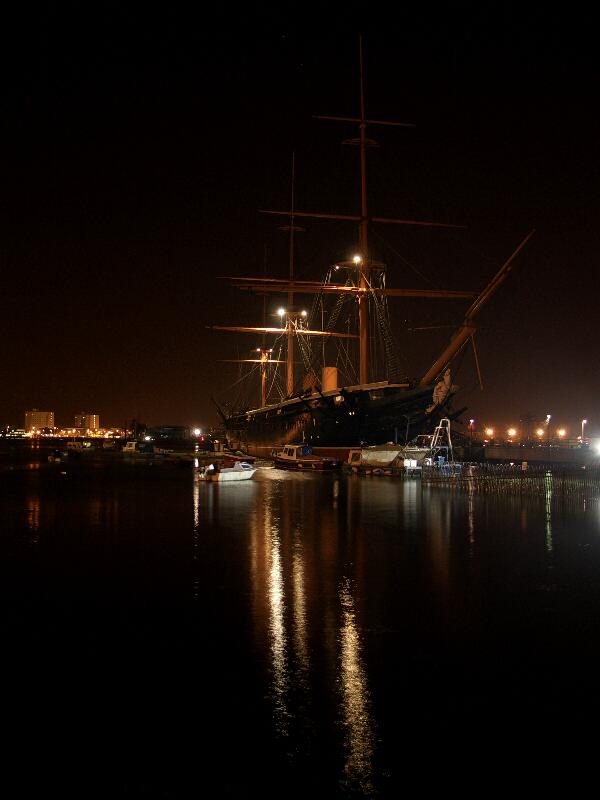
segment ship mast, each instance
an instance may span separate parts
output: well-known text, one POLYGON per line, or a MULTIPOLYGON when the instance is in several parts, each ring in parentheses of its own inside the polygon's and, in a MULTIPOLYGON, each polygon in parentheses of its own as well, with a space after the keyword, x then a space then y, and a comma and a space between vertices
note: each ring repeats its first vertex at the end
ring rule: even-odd
MULTIPOLYGON (((286 363, 283 361, 271 358, 272 348, 268 348, 264 346, 256 349, 259 354, 259 358, 253 359, 219 359, 225 363, 249 363, 260 364, 261 386, 261 404, 264 408, 267 402, 267 387, 268 365, 286 363)), ((252 329, 253 332, 261 329, 252 329)), ((263 333, 267 330, 263 328, 263 333)))
POLYGON ((458 228, 463 226, 434 222, 387 218, 369 217, 368 202, 366 158, 367 146, 372 143, 367 136, 367 125, 403 127, 416 127, 411 123, 406 123, 367 119, 365 110, 364 71, 362 37, 359 38, 360 90, 360 117, 327 116, 315 115, 317 119, 359 124, 359 138, 347 143, 359 145, 360 171, 360 216, 354 215, 295 211, 293 207, 291 211, 274 211, 261 209, 261 213, 266 213, 298 217, 304 217, 353 221, 358 222, 358 255, 354 257, 354 265, 357 271, 356 285, 359 315, 359 379, 361 384, 368 384, 370 375, 369 360, 369 295, 371 291, 370 270, 376 266, 370 259, 368 247, 368 226, 370 221, 395 224, 427 226, 450 228, 458 228))
MULTIPOLYGON (((360 62, 360 110, 361 114, 360 129, 360 159, 361 181, 361 219, 359 227, 359 254, 361 258, 359 277, 359 289, 367 289, 366 271, 368 267, 368 218, 367 195, 366 166, 366 146, 367 142, 364 95, 364 78, 362 44, 362 36, 359 40, 360 62)), ((368 296, 366 292, 358 295, 360 364, 359 380, 361 384, 367 383, 369 375, 368 346, 369 314, 368 296)))
MULTIPOLYGON (((291 196, 291 208, 289 238, 289 275, 290 289, 288 292, 288 310, 292 310, 294 295, 292 287, 294 278, 294 199, 295 173, 295 155, 293 152, 292 157, 291 196)), ((287 395, 292 396, 294 388, 294 333, 291 322, 288 316, 287 326, 288 330, 287 337, 287 395)))
MULTIPOLYGON (((369 222, 415 226, 449 228, 464 228, 460 225, 408 219, 369 217, 367 178, 367 147, 374 142, 367 137, 367 125, 415 128, 413 123, 367 119, 365 108, 365 88, 362 37, 359 37, 360 93, 360 117, 327 116, 315 115, 316 119, 358 124, 359 137, 346 143, 359 146, 360 172, 360 215, 297 211, 295 207, 295 158, 292 159, 291 209, 286 212, 260 209, 261 213, 285 216, 289 218, 289 281, 264 278, 230 278, 241 289, 265 294, 271 292, 287 292, 288 309, 285 313, 285 326, 278 328, 251 328, 235 326, 208 326, 214 330, 224 330, 240 332, 259 332, 286 335, 287 347, 286 362, 287 366, 286 385, 288 398, 294 392, 294 336, 299 335, 359 339, 359 380, 361 385, 368 385, 370 377, 369 352, 369 300, 371 294, 391 296, 442 298, 454 299, 474 297, 475 293, 469 292, 436 290, 372 288, 371 270, 383 267, 369 258, 368 230, 369 222), (358 254, 354 256, 352 265, 356 276, 353 286, 341 285, 324 285, 319 282, 295 280, 294 245, 294 232, 302 229, 294 225, 297 217, 358 222, 358 254), (359 316, 358 335, 310 330, 303 327, 300 315, 291 310, 296 293, 317 293, 354 294, 357 300, 359 316)), ((273 361, 261 352, 262 403, 266 405, 266 366, 273 361)))

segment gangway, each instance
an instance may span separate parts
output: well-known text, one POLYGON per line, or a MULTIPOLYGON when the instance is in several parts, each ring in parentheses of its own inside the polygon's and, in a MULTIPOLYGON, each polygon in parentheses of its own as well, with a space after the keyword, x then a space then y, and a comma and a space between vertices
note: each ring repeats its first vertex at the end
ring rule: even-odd
POLYGON ((451 438, 451 427, 449 418, 442 418, 436 427, 430 443, 430 457, 434 463, 441 455, 447 463, 453 463, 454 459, 453 454, 453 450, 451 438))

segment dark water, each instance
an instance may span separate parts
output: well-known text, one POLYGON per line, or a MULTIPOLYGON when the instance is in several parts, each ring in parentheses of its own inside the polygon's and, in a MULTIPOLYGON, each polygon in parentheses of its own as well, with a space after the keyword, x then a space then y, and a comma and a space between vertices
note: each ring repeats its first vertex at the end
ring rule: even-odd
POLYGON ((218 486, 195 483, 191 468, 81 460, 50 466, 41 459, 0 471, 0 561, 2 596, 3 781, 19 788, 9 796, 40 796, 38 792, 110 797, 244 797, 248 796, 393 797, 460 787, 486 794, 524 769, 538 787, 561 767, 579 777, 595 751, 600 671, 600 509, 599 500, 471 496, 393 479, 291 474, 267 469, 245 483, 218 486))

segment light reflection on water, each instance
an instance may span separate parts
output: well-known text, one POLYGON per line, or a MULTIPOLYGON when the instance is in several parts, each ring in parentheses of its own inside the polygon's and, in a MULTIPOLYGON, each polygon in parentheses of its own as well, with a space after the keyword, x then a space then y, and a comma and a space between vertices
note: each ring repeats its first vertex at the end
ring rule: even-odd
POLYGON ((298 712, 298 706, 304 708, 310 703, 308 681, 309 662, 302 529, 292 512, 294 506, 281 503, 280 487, 276 481, 266 481, 257 485, 257 497, 252 514, 249 560, 255 620, 258 640, 267 642, 270 656, 270 686, 267 694, 271 708, 275 731, 278 737, 285 739, 302 729, 305 721, 298 712))
POLYGON ((304 565, 302 543, 302 531, 300 525, 295 525, 293 533, 293 553, 292 576, 293 598, 293 624, 295 653, 297 665, 296 674, 296 680, 300 682, 302 686, 306 688, 306 682, 309 666, 309 656, 307 642, 307 632, 306 603, 304 577, 304 565))
POLYGON ((28 527, 32 533, 37 533, 40 525, 40 500, 39 495, 33 494, 28 497, 27 502, 27 515, 28 527))
POLYGON ((339 689, 339 718, 345 732, 342 744, 344 767, 339 779, 342 786, 369 793, 373 790, 372 765, 374 735, 366 673, 362 660, 360 637, 349 576, 337 583, 338 540, 348 533, 341 526, 337 512, 341 489, 340 480, 332 480, 328 502, 312 502, 317 485, 313 478, 303 479, 298 475, 287 487, 295 501, 282 504, 279 485, 272 480, 260 484, 258 504, 262 511, 253 515, 250 560, 258 637, 263 636, 267 627, 270 656, 270 686, 268 695, 276 735, 281 738, 296 737, 295 748, 300 755, 306 755, 306 738, 312 726, 309 716, 314 703, 313 684, 316 680, 308 646, 310 597, 307 593, 305 550, 309 544, 318 551, 317 572, 315 576, 315 561, 311 563, 311 586, 324 580, 325 608, 321 608, 313 633, 314 646, 324 651, 339 689))
POLYGON ((339 595, 342 612, 342 619, 339 636, 340 646, 341 708, 346 734, 346 751, 345 772, 348 788, 354 789, 358 788, 369 796, 373 791, 373 784, 374 724, 371 714, 369 692, 365 669, 361 656, 361 644, 349 578, 345 579, 340 586, 339 595))
POLYGON ((198 600, 200 593, 200 577, 198 573, 198 563, 200 559, 201 512, 200 507, 200 482, 194 479, 192 491, 193 517, 192 550, 193 569, 192 586, 192 595, 194 600, 198 600))
POLYGON ((272 513, 268 503, 265 508, 265 524, 264 528, 268 569, 268 594, 270 645, 272 673, 271 700, 273 704, 275 725, 280 736, 285 736, 288 732, 288 695, 290 679, 288 668, 287 635, 285 623, 286 609, 286 599, 281 554, 281 547, 279 521, 272 513))
POLYGON ((546 548, 549 554, 553 550, 552 527, 552 504, 553 482, 551 473, 547 473, 545 477, 545 511, 546 525, 545 529, 546 533, 546 548))
MULTIPOLYGON (((446 736, 444 709, 449 706, 450 727, 457 721, 451 710, 476 707, 483 696, 479 725, 486 723, 487 703, 499 712, 498 686, 509 696, 523 663, 522 644, 538 636, 552 657, 559 633, 581 608, 592 619, 600 565, 599 501, 562 498, 551 485, 541 497, 493 497, 428 488, 415 481, 335 475, 295 475, 268 470, 235 487, 182 481, 124 484, 60 483, 62 493, 37 487, 38 475, 28 473, 18 499, 1 497, 4 530, 18 532, 20 545, 41 538, 43 546, 27 554, 44 569, 43 554, 61 540, 54 568, 77 572, 75 545, 86 537, 107 542, 102 578, 93 583, 101 610, 110 592, 111 559, 122 570, 123 544, 128 535, 132 569, 140 570, 138 607, 180 610, 172 587, 184 586, 185 602, 190 603, 190 581, 197 619, 215 618, 208 634, 204 624, 193 632, 197 639, 189 647, 201 685, 203 664, 231 657, 228 680, 221 685, 212 672, 206 689, 225 695, 248 674, 243 691, 255 692, 247 706, 268 722, 268 735, 256 725, 256 742, 247 739, 248 749, 267 762, 285 758, 297 777, 316 763, 332 785, 354 796, 378 796, 386 772, 402 784, 397 755, 401 748, 399 730, 417 727, 425 707, 435 735, 446 736), (514 657, 499 681, 486 683, 481 676, 508 654, 514 657), (477 647, 481 638, 492 655, 487 662, 477 647), (444 672, 454 666, 460 664, 449 681, 444 672), (563 597, 571 598, 572 606, 563 611, 563 597), (473 643, 466 657, 463 643, 473 643), (43 537, 50 527, 55 537, 43 537)), ((169 637, 173 619, 162 627, 166 672, 187 647, 169 637)), ((122 572, 122 584, 131 598, 131 572, 122 572)), ((177 635, 186 643, 187 630, 183 622, 177 635)), ((152 618, 144 614, 148 635, 152 636, 152 618)), ((84 564, 93 577, 96 564, 91 560, 84 564)), ((108 661, 115 655, 106 634, 108 661)))

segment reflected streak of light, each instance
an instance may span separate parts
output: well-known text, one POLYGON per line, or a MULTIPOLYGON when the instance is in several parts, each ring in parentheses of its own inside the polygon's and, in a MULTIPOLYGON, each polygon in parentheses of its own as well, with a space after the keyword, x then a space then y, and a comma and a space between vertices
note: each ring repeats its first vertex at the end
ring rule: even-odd
MULTIPOLYGON (((194 479, 193 486, 193 492, 192 496, 193 508, 193 532, 192 555, 192 560, 195 562, 199 560, 200 512, 200 489, 199 482, 194 479)), ((194 573, 192 590, 193 598, 198 599, 200 592, 200 583, 198 575, 194 573)))
POLYGON ((285 596, 281 560, 279 530, 276 524, 272 524, 268 530, 270 562, 268 591, 270 618, 269 626, 271 639, 271 650, 273 674, 273 696, 278 733, 286 736, 288 725, 287 695, 289 682, 287 664, 287 640, 284 621, 285 613, 285 596))
POLYGON ((356 627, 354 605, 350 591, 349 580, 347 578, 339 590, 343 623, 340 631, 341 647, 341 665, 342 711, 347 734, 346 742, 347 752, 345 771, 348 782, 364 792, 373 792, 372 782, 374 742, 373 722, 371 717, 370 700, 366 676, 361 660, 360 638, 356 627))
POLYGON ((449 550, 451 531, 450 503, 442 505, 438 503, 433 506, 430 505, 429 510, 430 514, 428 519, 430 552, 433 570, 436 576, 438 585, 446 596, 450 577, 450 559, 449 550))
POLYGON ((474 502, 474 495, 475 491, 474 480, 474 468, 470 465, 467 469, 468 506, 468 518, 469 540, 469 551, 471 558, 473 555, 473 546, 475 542, 474 502))
POLYGON ((552 526, 552 493, 553 489, 552 480, 552 475, 547 472, 545 479, 545 528, 546 536, 545 541, 547 553, 551 553, 553 549, 552 526))
POLYGON ((301 539, 299 531, 296 531, 294 546, 292 571, 294 616, 294 641, 300 672, 304 677, 308 670, 308 662, 306 619, 306 600, 304 582, 304 566, 301 539))
POLYGON ((39 539, 40 515, 40 501, 39 496, 35 495, 28 498, 27 503, 27 525, 32 535, 31 540, 32 543, 36 543, 39 539))
POLYGON ((411 529, 415 527, 419 518, 418 509, 418 500, 419 496, 418 492, 422 487, 417 486, 417 482, 413 480, 403 481, 402 501, 403 515, 403 521, 406 528, 411 529))
POLYGON ((193 509, 194 529, 197 533, 199 529, 200 515, 200 487, 198 481, 194 480, 193 487, 193 509))
POLYGON ((546 490, 546 549, 550 554, 552 551, 554 546, 552 540, 552 488, 546 490))
POLYGON ((333 508, 337 508, 339 495, 340 491, 340 482, 339 480, 335 480, 333 484, 333 508))
POLYGON ((470 555, 473 556, 473 551, 472 549, 475 542, 475 534, 474 511, 474 495, 473 491, 471 487, 469 487, 468 498, 468 525, 469 535, 470 555))
POLYGON ((527 510, 525 506, 521 510, 521 529, 522 533, 526 534, 528 529, 528 519, 527 510))

